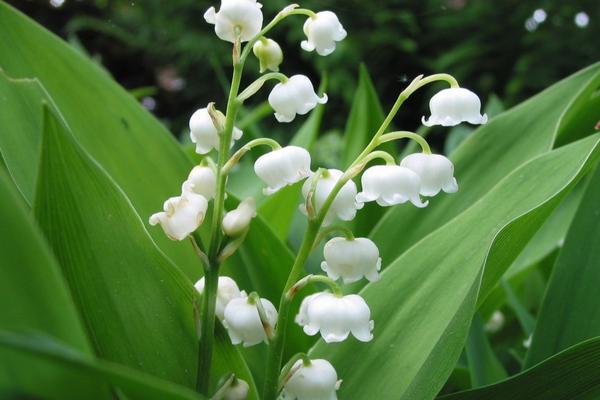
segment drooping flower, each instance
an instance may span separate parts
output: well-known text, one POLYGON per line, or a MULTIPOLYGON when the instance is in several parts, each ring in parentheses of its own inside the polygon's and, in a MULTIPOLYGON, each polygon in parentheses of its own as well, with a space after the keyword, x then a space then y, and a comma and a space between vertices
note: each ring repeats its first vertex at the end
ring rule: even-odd
POLYGON ((441 190, 447 193, 454 193, 458 191, 458 185, 456 180, 453 175, 454 171, 454 167, 451 161, 442 155, 434 154, 416 153, 409 155, 402 160, 400 165, 409 169, 416 173, 420 177, 421 183, 420 194, 427 197, 435 196, 441 190))
POLYGON ((271 39, 262 38, 253 45, 253 53, 258 58, 260 65, 260 71, 261 73, 267 70, 275 71, 279 71, 279 66, 283 61, 283 52, 277 42, 271 39))
POLYGON ((481 102, 478 96, 470 90, 463 88, 447 88, 439 92, 432 97, 429 104, 431 113, 430 119, 426 120, 424 116, 422 119, 423 124, 427 126, 439 125, 446 126, 454 126, 462 122, 468 122, 472 124, 485 124, 488 119, 486 114, 480 115, 481 102))
POLYGON ((225 214, 222 225, 224 233, 229 236, 238 236, 247 230, 251 221, 256 215, 256 204, 254 198, 250 197, 240 202, 237 208, 225 214))
POLYGON ((160 224, 167 236, 173 240, 183 240, 200 226, 204 219, 208 205, 208 201, 203 196, 193 193, 184 191, 181 196, 173 197, 169 198, 163 205, 164 211, 153 214, 149 219, 149 223, 154 226, 160 224))
POLYGON ((323 104, 327 102, 327 96, 325 93, 321 98, 317 95, 309 78, 303 75, 294 75, 285 82, 280 82, 273 88, 268 97, 269 103, 275 112, 275 118, 280 122, 292 122, 297 114, 304 115, 314 108, 319 104, 323 104))
POLYGON ((365 342, 369 341, 373 338, 372 331, 374 324, 370 317, 370 309, 362 297, 354 294, 342 296, 326 292, 322 292, 305 297, 301 304, 300 310, 295 320, 303 329, 306 334, 312 336, 320 332, 322 337, 327 343, 340 342, 346 339, 350 333, 359 340, 365 342))
POLYGON ((249 391, 249 386, 247 382, 243 380, 236 377, 231 383, 225 390, 223 394, 222 400, 247 400, 249 391))
POLYGON ((298 360, 291 368, 292 373, 284 386, 283 398, 287 400, 333 400, 337 399, 336 392, 339 388, 341 383, 333 366, 327 360, 321 359, 313 359, 308 365, 302 360, 298 360))
POLYGON ((343 283, 350 283, 360 280, 363 276, 370 281, 375 281, 379 279, 378 271, 381 269, 381 260, 378 249, 374 242, 366 238, 361 238, 347 239, 343 237, 335 237, 328 241, 324 247, 324 256, 325 260, 321 264, 321 268, 332 279, 336 280, 342 277, 343 283))
MULTIPOLYGON (((191 141, 196 144, 196 153, 201 154, 205 154, 211 151, 213 148, 218 150, 219 146, 220 136, 218 130, 210 116, 207 108, 202 108, 194 112, 189 121, 190 135, 191 141)), ((240 139, 243 133, 240 129, 234 126, 233 130, 231 146, 233 146, 234 140, 240 139)))
POLYGON ((217 13, 215 8, 211 7, 205 12, 204 17, 208 23, 215 25, 215 32, 220 39, 234 43, 236 36, 236 29, 242 42, 248 41, 257 35, 261 31, 263 20, 263 15, 261 9, 262 5, 255 0, 222 0, 220 9, 217 13))
POLYGON ((216 176, 214 171, 212 168, 205 166, 195 166, 191 171, 187 179, 183 185, 183 191, 188 191, 204 196, 207 200, 211 200, 216 195, 216 176))
POLYGON ((276 192, 285 186, 293 184, 306 178, 311 174, 310 167, 311 159, 308 151, 303 148, 296 146, 288 146, 286 147, 272 151, 261 156, 256 160, 254 167, 256 175, 266 183, 268 187, 263 189, 264 195, 270 195, 276 192))
POLYGON ((303 29, 307 39, 301 42, 302 49, 310 52, 314 50, 321 56, 326 56, 332 53, 336 47, 336 43, 344 39, 347 35, 347 33, 341 24, 336 14, 330 11, 323 11, 317 13, 315 17, 309 17, 305 23, 303 29))
MULTIPOLYGON (((215 312, 219 319, 223 321, 225 307, 232 299, 241 297, 242 293, 239 289, 237 284, 232 278, 225 276, 220 276, 218 279, 217 295, 216 300, 216 308, 215 312)), ((203 277, 195 283, 195 287, 199 294, 202 295, 204 291, 205 283, 205 278, 203 277)))
MULTIPOLYGON (((266 342, 268 337, 258 311, 257 306, 251 296, 250 298, 242 295, 242 297, 232 299, 225 308, 223 325, 227 328, 230 338, 233 344, 243 343, 244 347, 252 346, 262 342, 266 342)), ((277 312, 274 306, 269 300, 261 298, 260 301, 265 312, 267 320, 263 322, 273 329, 277 321, 277 312)))
POLYGON ((390 206, 404 203, 409 201, 418 207, 423 207, 427 206, 427 202, 423 202, 419 196, 421 184, 419 176, 410 169, 401 166, 393 165, 379 165, 368 168, 363 174, 361 178, 362 188, 362 192, 357 194, 356 201, 360 203, 375 201, 381 206, 390 206))
MULTIPOLYGON (((359 209, 363 206, 355 201, 357 190, 355 183, 350 179, 341 189, 336 196, 329 209, 323 221, 323 225, 329 225, 336 216, 342 220, 349 221, 355 217, 357 209, 359 209)), ((342 171, 335 169, 330 169, 321 175, 317 183, 314 195, 314 201, 316 208, 316 212, 319 212, 328 196, 337 182, 343 175, 342 171)), ((305 201, 310 193, 313 179, 318 175, 314 174, 305 181, 302 190, 305 201)), ((300 209, 303 213, 307 214, 305 203, 300 205, 300 209)))

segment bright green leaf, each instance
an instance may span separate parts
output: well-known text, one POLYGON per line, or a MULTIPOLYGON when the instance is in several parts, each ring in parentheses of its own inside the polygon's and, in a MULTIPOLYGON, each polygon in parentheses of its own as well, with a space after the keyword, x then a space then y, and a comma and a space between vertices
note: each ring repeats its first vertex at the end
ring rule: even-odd
POLYGON ((507 374, 502 365, 495 355, 484 330, 484 325, 478 312, 474 317, 468 335, 466 346, 466 353, 468 361, 472 385, 473 387, 477 387, 496 382, 506 378, 507 374))

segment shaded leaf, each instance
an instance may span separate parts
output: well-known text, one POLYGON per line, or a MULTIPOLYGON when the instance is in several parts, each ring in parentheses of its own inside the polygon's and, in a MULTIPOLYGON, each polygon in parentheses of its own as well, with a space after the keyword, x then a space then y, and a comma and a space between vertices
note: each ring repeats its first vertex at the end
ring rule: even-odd
POLYGON ((476 313, 470 327, 466 345, 466 351, 471 379, 472 386, 475 387, 481 386, 499 381, 507 377, 507 374, 502 365, 495 355, 484 330, 484 325, 479 314, 476 313))

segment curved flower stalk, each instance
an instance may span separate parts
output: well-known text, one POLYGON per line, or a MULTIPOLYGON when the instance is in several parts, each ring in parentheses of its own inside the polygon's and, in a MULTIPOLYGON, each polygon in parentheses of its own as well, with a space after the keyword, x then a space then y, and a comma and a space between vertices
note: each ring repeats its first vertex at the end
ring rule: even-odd
MULTIPOLYGON (((432 197, 441 192, 454 193, 458 188, 450 159, 432 153, 426 139, 407 130, 385 133, 404 101, 420 88, 433 82, 444 81, 451 86, 432 97, 431 117, 423 123, 448 125, 460 122, 485 123, 486 115, 480 115, 480 101, 473 93, 461 88, 452 76, 445 74, 417 77, 401 92, 389 113, 368 144, 346 170, 318 168, 312 173, 310 155, 307 150, 294 146, 282 147, 272 139, 260 138, 249 141, 231 155, 231 148, 243 135, 235 126, 237 114, 242 104, 271 80, 278 80, 267 97, 276 119, 281 123, 289 122, 327 101, 327 95, 318 96, 309 78, 298 73, 289 77, 277 71, 283 60, 281 49, 275 41, 266 37, 279 22, 295 14, 307 17, 303 27, 307 38, 300 45, 305 50, 328 56, 347 35, 336 15, 330 11, 316 12, 293 5, 286 7, 264 26, 261 5, 255 0, 222 0, 218 11, 211 6, 205 14, 206 22, 213 24, 218 38, 233 44, 232 58, 233 74, 225 114, 215 109, 214 103, 196 111, 190 118, 190 135, 200 155, 216 150, 216 164, 207 157, 192 170, 182 186, 182 195, 166 200, 163 211, 150 216, 151 225, 160 224, 167 235, 176 241, 190 238, 203 267, 204 277, 195 284, 201 299, 200 343, 197 390, 207 395, 214 340, 215 319, 221 319, 233 344, 248 346, 268 342, 268 350, 262 399, 273 400, 280 395, 301 400, 318 399, 335 399, 339 381, 333 366, 327 360, 311 360, 302 355, 294 357, 281 369, 285 345, 285 330, 291 317, 291 302, 303 286, 312 282, 324 283, 331 289, 305 297, 295 320, 308 335, 320 334, 326 342, 341 342, 352 336, 363 342, 372 341, 374 323, 366 300, 355 294, 344 295, 337 281, 349 283, 365 278, 373 283, 380 278, 381 259, 376 244, 366 238, 355 238, 348 229, 332 225, 336 219, 351 221, 366 201, 388 207, 410 202, 412 206, 424 207, 428 204, 420 196, 432 197), (224 203, 227 178, 234 166, 253 148, 260 145, 268 145, 271 151, 259 157, 253 166, 257 177, 265 183, 264 194, 271 195, 286 186, 305 180, 301 190, 305 201, 299 208, 308 216, 308 226, 277 307, 254 292, 247 296, 230 278, 218 276, 222 262, 240 248, 256 215, 256 204, 253 198, 244 199, 235 210, 226 211, 224 203), (383 143, 402 139, 413 139, 421 145, 422 153, 408 155, 399 163, 389 154, 377 149, 383 143), (310 253, 325 236, 339 230, 344 236, 331 238, 324 247, 324 259, 321 266, 326 275, 304 275, 303 268, 310 253), (252 53, 259 59, 261 72, 270 70, 240 91, 244 64, 252 53), (210 239, 204 244, 196 242, 195 233, 207 213, 211 201, 210 239), (384 160, 386 165, 370 165, 378 159, 384 160), (360 177, 361 192, 353 180, 360 177)), ((216 393, 231 399, 247 396, 248 387, 231 375, 216 393)))

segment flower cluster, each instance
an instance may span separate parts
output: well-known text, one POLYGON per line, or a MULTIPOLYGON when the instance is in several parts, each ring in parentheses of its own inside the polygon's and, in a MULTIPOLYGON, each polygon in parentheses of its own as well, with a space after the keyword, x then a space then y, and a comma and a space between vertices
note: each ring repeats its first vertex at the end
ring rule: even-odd
MULTIPOLYGON (((311 168, 311 155, 306 149, 296 146, 282 147, 272 139, 260 138, 244 144, 231 156, 230 150, 244 133, 234 125, 238 107, 271 79, 278 80, 267 97, 277 122, 286 123, 328 101, 326 94, 317 94, 310 79, 300 74, 288 76, 278 72, 284 58, 280 45, 273 39, 265 36, 278 22, 291 15, 307 16, 303 28, 306 38, 299 44, 302 49, 324 56, 331 54, 347 35, 336 14, 330 11, 313 12, 294 5, 286 7, 268 24, 263 27, 262 5, 254 0, 222 0, 219 10, 209 7, 204 16, 220 39, 233 43, 234 78, 225 116, 211 103, 193 113, 189 121, 190 137, 197 153, 203 156, 203 163, 193 168, 182 185, 181 195, 166 200, 163 211, 150 216, 150 225, 160 224, 169 238, 177 241, 190 237, 213 284, 208 288, 203 277, 194 285, 203 299, 201 335, 212 335, 215 316, 227 330, 232 343, 248 346, 285 340, 285 333, 278 328, 284 327, 292 299, 304 285, 313 282, 325 283, 331 289, 306 296, 302 301, 295 321, 307 335, 320 335, 326 343, 346 341, 350 336, 367 343, 373 339, 374 322, 367 302, 358 294, 343 295, 340 285, 365 280, 374 282, 380 279, 381 260, 378 247, 368 238, 356 237, 346 228, 335 225, 336 220, 351 221, 368 201, 386 207, 410 202, 415 208, 427 207, 430 198, 442 192, 455 193, 458 189, 452 162, 443 155, 432 153, 426 141, 415 133, 403 131, 384 133, 403 100, 421 86, 436 81, 446 81, 452 86, 434 95, 430 102, 431 117, 422 119, 425 125, 451 126, 463 122, 482 125, 488 117, 480 114, 481 102, 474 93, 459 86, 453 77, 443 74, 416 78, 401 94, 398 104, 364 150, 347 170, 311 168), (219 264, 236 251, 244 240, 257 213, 257 199, 250 197, 238 202, 236 209, 224 210, 225 188, 230 170, 252 147, 268 144, 272 150, 256 158, 253 171, 264 184, 263 193, 268 197, 287 186, 302 182, 303 203, 298 207, 308 218, 310 231, 305 237, 281 299, 279 314, 273 303, 254 292, 246 294, 231 277, 218 276, 219 264), (328 234, 336 231, 344 234, 327 240, 323 250, 322 275, 303 276, 302 268, 311 250, 328 234), (383 143, 404 138, 415 139, 421 146, 422 152, 410 154, 399 160, 376 148, 383 143), (259 60, 261 74, 270 70, 238 94, 243 64, 250 53, 259 60), (193 235, 202 223, 212 200, 212 219, 210 243, 206 254, 193 235), (384 159, 385 165, 368 165, 376 159, 384 159), (216 151, 219 162, 212 161, 211 154, 216 151), (360 180, 360 192, 355 180, 360 180)), ((290 360, 280 373, 281 354, 275 354, 268 361, 264 397, 275 398, 279 387, 286 399, 335 399, 340 384, 334 367, 326 360, 309 358, 301 353, 290 360)), ((231 398, 245 398, 249 385, 234 377, 219 393, 230 393, 231 398)), ((210 371, 210 365, 200 365, 199 371, 210 371)), ((201 346, 201 351, 212 351, 201 346)), ((283 345, 272 348, 282 350, 283 345)))

